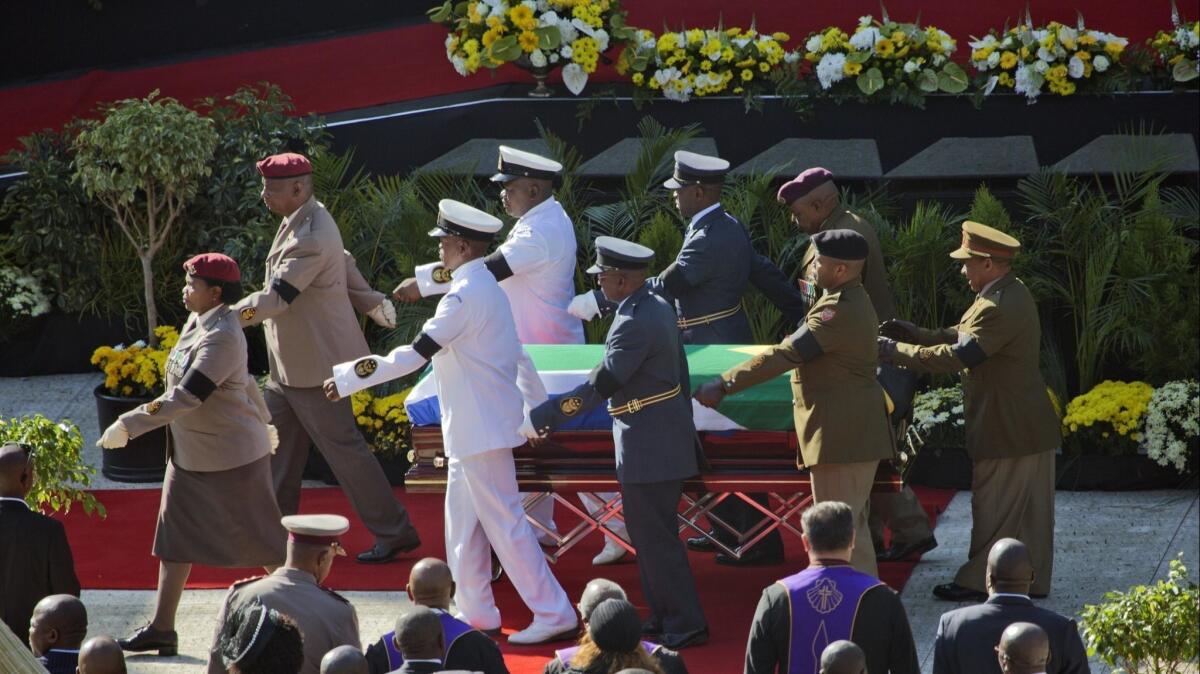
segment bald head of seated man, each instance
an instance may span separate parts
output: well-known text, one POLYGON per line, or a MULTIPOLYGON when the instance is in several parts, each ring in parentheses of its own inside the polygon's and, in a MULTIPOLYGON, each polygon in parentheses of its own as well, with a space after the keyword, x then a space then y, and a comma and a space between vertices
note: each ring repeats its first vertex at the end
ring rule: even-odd
POLYGON ((1001 637, 997 650, 1001 670, 1006 674, 1045 674, 1049 660, 1050 652, 1048 635, 1042 628, 1032 623, 1024 622, 1016 622, 1006 628, 1001 637))
POLYGON ((396 646, 403 656, 406 663, 417 660, 442 660, 444 652, 444 635, 440 619, 436 613, 428 608, 419 606, 397 618, 395 637, 396 646))
POLYGON ((24 499, 32 488, 34 479, 33 467, 29 454, 21 445, 14 443, 6 443, 0 447, 0 497, 24 499))
POLYGON ((1012 594, 1028 595, 1034 576, 1032 557, 1026 545, 1015 538, 1003 538, 995 543, 989 553, 985 582, 989 594, 1005 593, 1012 594))
POLYGON ((111 636, 103 635, 86 640, 80 649, 78 663, 77 674, 126 674, 127 671, 123 651, 115 639, 111 636))
POLYGON ((342 645, 331 650, 324 655, 320 664, 320 674, 368 674, 367 660, 361 651, 349 645, 342 645))
POLYGON ((849 640, 838 640, 829 644, 822 653, 819 674, 867 674, 866 657, 861 648, 849 640))
POLYGON ((88 624, 87 612, 82 602, 75 596, 60 594, 45 597, 36 605, 30 622, 29 635, 31 650, 35 656, 44 657, 53 650, 78 650, 86 636, 88 624))
POLYGON ((437 558, 427 557, 418 561, 411 570, 406 590, 410 598, 414 603, 431 608, 443 610, 448 610, 455 590, 455 585, 450 569, 445 562, 437 558))

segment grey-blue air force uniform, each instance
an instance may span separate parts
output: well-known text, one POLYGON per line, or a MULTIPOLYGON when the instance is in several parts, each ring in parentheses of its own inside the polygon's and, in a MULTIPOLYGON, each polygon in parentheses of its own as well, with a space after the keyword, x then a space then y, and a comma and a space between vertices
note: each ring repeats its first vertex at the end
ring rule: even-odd
MULTIPOLYGON (((643 592, 651 610, 650 622, 661 625, 665 643, 671 635, 682 635, 706 628, 685 549, 678 536, 676 517, 683 479, 696 475, 703 459, 694 426, 687 362, 672 306, 644 285, 620 303, 606 339, 605 359, 589 374, 588 381, 556 400, 547 401, 530 412, 532 427, 543 432, 556 428, 572 417, 609 400, 616 453, 616 470, 621 489, 626 526, 636 550, 643 592), (657 400, 640 405, 633 401, 657 400)), ((604 250, 597 243, 598 255, 605 264, 604 250)))

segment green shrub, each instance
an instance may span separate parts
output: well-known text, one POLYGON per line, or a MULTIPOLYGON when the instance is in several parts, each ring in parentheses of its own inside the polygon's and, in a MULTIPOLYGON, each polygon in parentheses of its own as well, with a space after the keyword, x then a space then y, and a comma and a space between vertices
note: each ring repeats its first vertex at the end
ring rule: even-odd
POLYGON ((1183 562, 1177 559, 1170 562, 1169 579, 1150 586, 1138 585, 1125 592, 1110 592, 1104 595, 1104 603, 1085 606, 1082 615, 1082 631, 1088 645, 1089 654, 1097 654, 1109 665, 1130 673, 1167 674, 1183 674, 1188 663, 1195 663, 1200 655, 1200 597, 1196 584, 1189 581, 1183 562))
POLYGON ((25 500, 37 511, 47 507, 56 512, 67 512, 74 503, 79 502, 87 515, 97 511, 102 517, 106 515, 106 509, 87 489, 96 470, 82 460, 83 435, 72 421, 64 420, 57 423, 39 414, 0 420, 0 443, 17 442, 31 447, 35 474, 34 485, 25 500))

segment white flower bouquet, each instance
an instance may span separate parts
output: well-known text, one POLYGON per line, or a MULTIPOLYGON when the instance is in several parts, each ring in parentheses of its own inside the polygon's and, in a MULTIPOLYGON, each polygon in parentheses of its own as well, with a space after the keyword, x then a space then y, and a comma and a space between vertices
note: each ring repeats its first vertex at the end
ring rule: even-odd
POLYGON ((1168 382, 1154 391, 1147 409, 1143 433, 1147 455, 1163 466, 1171 465, 1181 472, 1185 472, 1194 442, 1200 435, 1200 384, 1193 379, 1168 382))

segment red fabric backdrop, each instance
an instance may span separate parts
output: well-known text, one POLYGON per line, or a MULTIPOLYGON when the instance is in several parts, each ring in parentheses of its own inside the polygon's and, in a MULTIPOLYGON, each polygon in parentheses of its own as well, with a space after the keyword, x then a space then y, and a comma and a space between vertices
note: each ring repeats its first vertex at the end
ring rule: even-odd
MULTIPOLYGON (((293 98, 300 113, 326 113, 481 88, 500 83, 530 81, 528 75, 510 66, 499 70, 494 78, 483 72, 465 79, 456 74, 444 56, 444 28, 428 24, 181 62, 160 66, 117 71, 95 70, 74 78, 0 90, 0 152, 18 146, 17 137, 48 127, 56 127, 74 117, 92 115, 98 103, 145 95, 155 89, 188 103, 200 97, 229 94, 242 85, 265 81, 280 85, 293 98)), ((717 0, 627 0, 630 24, 660 31, 665 21, 671 28, 712 26, 722 19, 725 25, 748 25, 753 18, 761 30, 790 32, 794 48, 810 31, 835 24, 849 29, 863 13, 879 16, 881 6, 874 0, 816 3, 785 2, 730 3, 717 0)), ((1147 4, 1106 0, 1031 0, 1031 12, 1036 23, 1052 20, 1074 23, 1077 9, 1082 10, 1089 26, 1141 41, 1170 23, 1170 0, 1153 0, 1147 4)), ((968 38, 1015 21, 1023 11, 1023 3, 963 3, 952 0, 891 0, 885 3, 892 18, 938 25, 959 40, 960 55, 965 52, 968 38)), ((1180 2, 1184 15, 1196 17, 1196 2, 1180 2)), ((614 77, 611 70, 597 74, 600 81, 614 77)))

